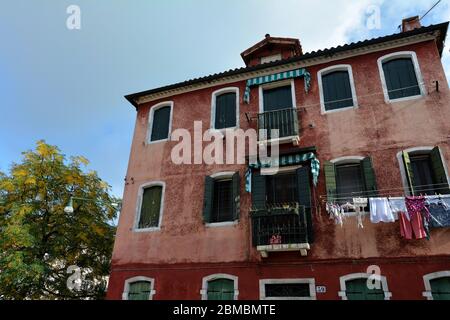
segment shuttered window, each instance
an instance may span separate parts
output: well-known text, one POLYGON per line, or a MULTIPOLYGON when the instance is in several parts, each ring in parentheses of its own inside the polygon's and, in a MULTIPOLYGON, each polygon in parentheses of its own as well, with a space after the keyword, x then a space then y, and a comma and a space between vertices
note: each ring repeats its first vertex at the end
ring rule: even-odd
POLYGON ((273 111, 291 108, 293 107, 291 85, 287 85, 289 86, 284 86, 271 89, 263 89, 263 98, 264 112, 273 111))
POLYGON ((129 287, 128 300, 149 300, 150 295, 151 291, 151 283, 147 281, 136 281, 138 282, 133 282, 129 284, 129 287))
POLYGON ((414 195, 425 194, 431 195, 436 193, 445 194, 449 194, 450 190, 448 186, 448 182, 443 162, 440 153, 439 148, 435 147, 433 150, 410 154, 403 152, 402 157, 410 193, 414 195))
POLYGON ((450 300, 450 277, 441 277, 443 278, 439 278, 430 280, 430 284, 432 292, 433 300, 450 300))
POLYGON ((215 128, 220 129, 234 127, 236 126, 236 108, 237 110, 236 101, 236 93, 232 92, 233 93, 226 93, 216 96, 215 117, 215 128))
POLYGON ((303 298, 311 296, 309 283, 284 283, 282 284, 265 284, 265 296, 268 298, 303 298))
POLYGON ((325 162, 324 166, 324 170, 326 182, 327 196, 328 201, 334 201, 345 202, 356 196, 375 196, 378 194, 376 180, 371 158, 367 157, 362 160, 361 161, 347 164, 336 165, 331 162, 325 162))
POLYGON ((139 229, 146 228, 158 227, 159 225, 160 214, 162 191, 162 186, 153 186, 144 189, 142 197, 142 202, 141 206, 140 217, 138 227, 139 229))
POLYGON ((208 281, 207 294, 207 299, 210 300, 234 300, 234 281, 229 279, 218 279, 214 280, 208 281))
POLYGON ((205 178, 204 201, 203 218, 205 223, 217 223, 221 222, 234 221, 239 219, 240 207, 240 181, 239 172, 236 172, 230 179, 215 179, 208 176, 205 178))
POLYGON ((346 295, 348 300, 384 300, 385 296, 383 289, 369 289, 367 285, 367 278, 363 278, 359 279, 350 280, 346 281, 346 295))
POLYGON ((350 81, 349 74, 347 70, 342 71, 336 71, 322 75, 322 87, 324 99, 325 109, 327 111, 350 107, 354 105, 350 81))
POLYGON ((151 141, 157 141, 167 139, 169 135, 170 119, 171 107, 167 106, 158 109, 154 111, 152 121, 151 141))
POLYGON ((413 62, 411 58, 397 58, 383 63, 383 70, 387 88, 389 97, 391 99, 397 99, 412 96, 420 95, 421 93, 417 78, 415 71, 413 62))

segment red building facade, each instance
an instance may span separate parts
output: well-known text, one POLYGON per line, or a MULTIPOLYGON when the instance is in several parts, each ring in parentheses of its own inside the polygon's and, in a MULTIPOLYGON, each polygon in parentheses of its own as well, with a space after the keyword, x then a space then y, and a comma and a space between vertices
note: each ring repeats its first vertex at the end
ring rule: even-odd
MULTIPOLYGON (((448 23, 425 27, 417 27, 397 34, 320 51, 303 54, 299 40, 269 36, 241 54, 247 67, 127 96, 138 112, 126 180, 123 203, 114 249, 108 292, 108 299, 442 299, 450 297, 450 228, 431 228, 429 239, 406 239, 399 234, 401 221, 372 223, 368 214, 361 214, 363 229, 358 224, 358 217, 350 209, 341 225, 326 211, 326 203, 344 203, 358 197, 400 198, 412 194, 442 195, 444 201, 448 192, 448 164, 450 160, 450 104, 449 87, 440 61, 448 23), (282 134, 279 140, 282 163, 278 175, 265 174, 271 169, 246 164, 175 164, 170 154, 179 141, 173 141, 174 130, 185 129, 194 137, 194 121, 201 121, 203 130, 278 128, 282 134), (314 184, 314 164, 312 158, 320 162, 318 182, 314 184), (260 79, 247 87, 249 79, 260 79), (252 184, 246 185, 249 171, 252 184), (373 272, 380 275, 371 282, 373 272)), ((268 141, 259 136, 258 148, 264 147, 268 141)))

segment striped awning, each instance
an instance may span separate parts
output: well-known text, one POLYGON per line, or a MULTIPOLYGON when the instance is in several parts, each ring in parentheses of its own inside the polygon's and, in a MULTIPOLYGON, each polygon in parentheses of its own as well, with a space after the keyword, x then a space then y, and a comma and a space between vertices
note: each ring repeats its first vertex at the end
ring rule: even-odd
POLYGON ((258 161, 250 163, 245 175, 246 179, 246 191, 251 193, 251 181, 252 169, 268 168, 276 166, 280 167, 285 166, 294 165, 310 161, 311 172, 313 179, 313 183, 315 187, 317 185, 320 169, 320 162, 314 153, 310 152, 310 153, 299 154, 295 154, 280 156, 277 160, 269 161, 271 160, 263 161, 258 161))
POLYGON ((298 69, 264 76, 249 79, 247 80, 244 95, 244 102, 248 104, 250 101, 250 87, 263 84, 282 80, 295 78, 300 77, 304 77, 305 83, 305 92, 308 92, 310 88, 311 76, 309 72, 305 68, 298 69))

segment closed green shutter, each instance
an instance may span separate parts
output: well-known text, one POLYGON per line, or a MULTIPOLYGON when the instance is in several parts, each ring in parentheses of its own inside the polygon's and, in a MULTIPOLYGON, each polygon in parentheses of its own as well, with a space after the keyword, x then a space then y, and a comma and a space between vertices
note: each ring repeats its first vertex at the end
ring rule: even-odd
POLYGON ((432 279, 430 282, 431 287, 432 291, 432 295, 434 300, 450 300, 450 277, 441 277, 443 278, 432 279))
POLYGON ((146 281, 138 281, 129 284, 129 287, 128 300, 149 300, 150 293, 151 289, 151 285, 150 282, 146 281))
POLYGON ((151 186, 153 187, 145 188, 142 197, 142 202, 141 207, 140 218, 138 226, 140 228, 145 228, 158 227, 159 225, 160 214, 162 191, 162 186, 151 186))
POLYGON ((435 147, 432 151, 430 155, 432 166, 434 177, 434 183, 437 184, 436 191, 442 194, 449 194, 450 192, 448 185, 448 182, 443 162, 441 156, 440 152, 439 147, 435 147))
POLYGON ((234 281, 229 279, 218 279, 216 280, 212 280, 208 282, 208 286, 207 293, 208 300, 234 300, 234 281))
POLYGON ((234 127, 236 126, 236 93, 226 93, 216 97, 215 123, 215 128, 218 129, 234 127))
POLYGON ((170 120, 171 106, 166 106, 168 107, 163 107, 158 109, 154 111, 153 115, 152 124, 151 141, 156 141, 160 140, 167 139, 169 134, 170 120))
POLYGON ((306 224, 306 227, 308 239, 308 243, 314 243, 314 236, 312 224, 311 205, 311 200, 310 177, 310 168, 306 166, 298 168, 296 171, 297 179, 297 187, 298 193, 299 205, 304 206, 305 210, 305 215, 306 221, 300 220, 301 224, 306 224))
POLYGON ((415 72, 414 66, 411 58, 399 58, 383 63, 383 70, 390 99, 396 99, 411 96, 420 95, 420 89, 415 72))
POLYGON ((405 173, 406 174, 408 183, 409 189, 411 195, 414 195, 414 176, 410 158, 408 153, 404 151, 403 150, 402 156, 404 165, 405 173))
POLYGON ((291 85, 280 87, 271 89, 267 89, 263 90, 263 96, 264 112, 279 110, 291 108, 293 107, 292 94, 291 89, 291 85))
POLYGON ((336 71, 322 76, 322 83, 325 106, 325 111, 333 110, 353 106, 353 99, 348 71, 336 71))
POLYGON ((204 196, 203 221, 207 223, 211 222, 211 218, 213 209, 214 191, 214 179, 208 176, 205 177, 204 196))
POLYGON ((362 278, 346 281, 346 295, 348 300, 384 300, 385 295, 383 289, 369 289, 367 286, 367 278, 362 278))
POLYGON ((361 165, 363 173, 365 186, 366 195, 370 197, 371 196, 375 196, 378 194, 376 180, 371 158, 370 157, 366 157, 361 161, 361 165))
POLYGON ((311 206, 311 198, 310 183, 309 174, 310 170, 309 167, 305 166, 301 167, 296 170, 297 178, 298 194, 299 203, 300 205, 305 207, 306 208, 310 208, 311 206))
POLYGON ((233 192, 232 190, 233 198, 233 214, 234 220, 238 220, 239 219, 240 211, 240 177, 239 172, 237 172, 233 175, 232 180, 232 184, 233 192))
POLYGON ((252 175, 252 205, 253 209, 265 209, 266 207, 266 178, 265 176, 260 174, 260 172, 254 172, 252 175))
POLYGON ((337 189, 336 178, 335 167, 334 163, 328 161, 324 163, 324 171, 326 183, 327 199, 331 202, 335 200, 337 196, 337 189))

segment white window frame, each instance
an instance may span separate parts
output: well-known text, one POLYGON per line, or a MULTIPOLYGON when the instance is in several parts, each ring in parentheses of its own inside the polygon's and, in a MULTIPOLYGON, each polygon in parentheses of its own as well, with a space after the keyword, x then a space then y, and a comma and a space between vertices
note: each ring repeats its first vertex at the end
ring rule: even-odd
POLYGON ((321 110, 321 114, 325 114, 332 113, 354 109, 358 108, 358 104, 355 86, 353 74, 352 70, 352 66, 348 64, 340 64, 332 66, 319 70, 317 74, 319 90, 320 98, 321 110), (349 78, 353 102, 353 105, 348 107, 332 110, 326 110, 325 105, 323 85, 322 77, 328 74, 332 73, 338 71, 347 71, 349 78))
POLYGON ((292 104, 292 108, 295 109, 297 108, 295 90, 295 79, 286 79, 288 80, 277 81, 264 84, 260 85, 259 88, 259 113, 264 113, 264 107, 263 94, 264 90, 272 89, 280 87, 282 87, 290 85, 291 87, 292 104))
MULTIPOLYGON (((233 175, 237 172, 233 171, 227 171, 225 172, 221 172, 215 173, 209 176, 215 181, 226 180, 232 180, 233 175)), ((210 223, 205 223, 205 227, 209 228, 226 227, 233 226, 238 224, 239 220, 235 219, 237 220, 231 221, 220 222, 210 223)))
POLYGON ((128 296, 130 288, 130 284, 135 282, 142 281, 150 282, 150 289, 149 300, 153 300, 153 296, 154 296, 156 292, 154 289, 155 280, 156 279, 143 276, 138 276, 130 278, 129 278, 125 280, 124 286, 124 290, 122 294, 122 300, 128 300, 128 296))
POLYGON ((394 102, 398 102, 411 100, 420 98, 426 95, 426 91, 424 82, 419 64, 416 53, 413 51, 399 51, 401 52, 396 52, 382 56, 377 61, 381 82, 385 100, 385 102, 389 104, 394 102), (420 94, 418 95, 406 97, 395 99, 390 99, 387 86, 383 68, 383 63, 392 60, 399 58, 410 58, 413 64, 418 84, 420 90, 420 94))
POLYGON ((211 274, 213 275, 209 275, 202 278, 202 289, 200 290, 201 300, 207 300, 208 296, 208 285, 209 281, 211 281, 221 279, 228 279, 233 281, 234 283, 234 295, 233 300, 238 300, 239 291, 238 288, 238 277, 233 275, 227 274, 211 274))
POLYGON ((259 282, 260 296, 260 300, 316 300, 316 295, 315 278, 298 278, 296 279, 260 279, 259 282), (309 284, 309 288, 310 296, 308 297, 266 297, 265 286, 267 284, 309 284))
POLYGON ((149 115, 148 130, 146 140, 147 144, 151 144, 163 142, 170 140, 172 129, 172 124, 173 110, 174 102, 172 101, 164 101, 150 107, 149 115), (168 132, 168 138, 152 141, 151 142, 151 138, 153 126, 153 119, 155 111, 165 107, 170 107, 169 127, 168 132))
POLYGON ((161 230, 161 227, 164 209, 164 204, 165 192, 166 186, 164 181, 153 181, 144 184, 139 187, 136 209, 135 218, 133 229, 134 232, 150 232, 157 231, 161 230), (158 227, 142 228, 138 228, 140 217, 144 190, 154 186, 158 186, 162 187, 162 191, 160 209, 158 227))
MULTIPOLYGON (((410 155, 414 156, 416 154, 425 153, 429 153, 437 146, 418 146, 420 147, 415 147, 402 150, 397 153, 397 158, 399 165, 401 179, 403 186, 405 194, 411 195, 409 187, 409 184, 404 165, 403 158, 403 152, 407 152, 410 155)), ((443 155, 441 148, 438 146, 443 167, 446 175, 447 181, 449 181, 449 175, 448 171, 447 164, 443 155)))
MULTIPOLYGON (((340 283, 340 291, 338 292, 338 296, 343 300, 348 300, 348 298, 346 294, 346 282, 351 280, 362 279, 367 279, 374 274, 364 273, 351 273, 353 274, 348 274, 340 277, 339 279, 340 283)), ((380 279, 384 293, 384 300, 388 300, 392 297, 392 293, 389 291, 387 282, 387 278, 385 276, 379 275, 380 279)))
POLYGON ((423 278, 425 290, 422 295, 428 299, 426 300, 434 300, 433 296, 432 295, 432 290, 430 281, 433 280, 445 277, 450 277, 450 270, 445 270, 447 271, 442 271, 430 273, 423 276, 423 278))
POLYGON ((240 126, 239 119, 240 121, 240 116, 239 112, 240 108, 240 101, 239 88, 237 87, 227 87, 215 91, 212 93, 211 102, 211 116, 210 129, 224 133, 227 130, 238 129, 240 126), (216 106, 216 101, 217 97, 226 93, 235 93, 236 95, 236 125, 232 127, 230 127, 218 129, 215 128, 216 106))
POLYGON ((277 61, 282 60, 282 55, 281 53, 277 53, 277 54, 266 56, 260 58, 260 63, 263 64, 277 61))

